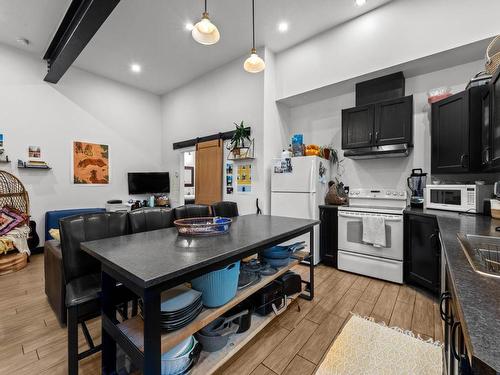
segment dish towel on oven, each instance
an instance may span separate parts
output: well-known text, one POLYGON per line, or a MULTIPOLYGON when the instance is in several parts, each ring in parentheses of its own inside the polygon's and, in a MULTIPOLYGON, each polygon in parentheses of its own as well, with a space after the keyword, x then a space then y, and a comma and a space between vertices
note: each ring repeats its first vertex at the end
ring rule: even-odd
POLYGON ((378 216, 363 216, 363 233, 362 238, 363 242, 371 244, 376 247, 386 247, 386 240, 385 221, 384 217, 378 216))

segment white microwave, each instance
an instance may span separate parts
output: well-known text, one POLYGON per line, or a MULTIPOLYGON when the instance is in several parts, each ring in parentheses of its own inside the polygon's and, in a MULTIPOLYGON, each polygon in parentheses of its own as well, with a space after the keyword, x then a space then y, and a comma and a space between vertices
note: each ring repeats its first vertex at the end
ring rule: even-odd
POLYGON ((492 198, 493 190, 493 185, 427 185, 424 193, 425 199, 425 208, 462 212, 477 213, 483 213, 484 200, 492 198))

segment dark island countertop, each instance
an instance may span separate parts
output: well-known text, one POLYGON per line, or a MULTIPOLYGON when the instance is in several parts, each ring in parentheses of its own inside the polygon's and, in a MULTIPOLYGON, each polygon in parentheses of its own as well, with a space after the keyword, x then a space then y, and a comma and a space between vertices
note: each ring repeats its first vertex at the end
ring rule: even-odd
POLYGON ((404 213, 432 216, 437 218, 443 245, 443 250, 452 281, 455 295, 463 318, 462 327, 472 347, 471 354, 496 372, 500 373, 500 279, 484 276, 474 272, 465 255, 457 238, 458 233, 500 237, 500 233, 495 231, 496 227, 500 226, 500 221, 487 216, 477 215, 468 215, 445 211, 422 209, 407 208, 404 213))
POLYGON ((176 227, 81 243, 82 249, 108 267, 142 288, 149 288, 178 277, 227 260, 246 257, 249 252, 255 252, 264 247, 282 242, 292 237, 305 233, 320 222, 316 220, 298 219, 274 216, 258 215, 245 215, 233 219, 229 233, 216 236, 191 237, 179 236, 176 227))

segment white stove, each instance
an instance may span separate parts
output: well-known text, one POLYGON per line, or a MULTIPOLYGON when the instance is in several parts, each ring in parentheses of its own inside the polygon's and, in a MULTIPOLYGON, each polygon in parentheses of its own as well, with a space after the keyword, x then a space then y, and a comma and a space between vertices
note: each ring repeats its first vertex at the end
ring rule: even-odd
POLYGON ((390 189, 352 189, 349 194, 349 206, 339 207, 338 234, 339 247, 338 256, 338 265, 339 269, 374 277, 399 283, 403 283, 403 212, 407 204, 407 192, 390 189), (363 225, 367 222, 365 218, 376 216, 383 219, 386 246, 382 247, 363 241, 363 225))
POLYGON ((398 214, 402 215, 407 203, 407 192, 387 189, 352 189, 349 194, 349 206, 343 206, 339 207, 339 211, 347 211, 368 212, 392 214, 398 214))

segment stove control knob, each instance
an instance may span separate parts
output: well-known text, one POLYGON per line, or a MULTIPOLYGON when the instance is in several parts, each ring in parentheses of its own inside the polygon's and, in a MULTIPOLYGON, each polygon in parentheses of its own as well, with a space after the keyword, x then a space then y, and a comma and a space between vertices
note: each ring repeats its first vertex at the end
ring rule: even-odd
POLYGON ((404 196, 404 192, 400 192, 399 194, 400 196, 404 196))
POLYGON ((399 194, 395 191, 394 193, 393 191, 393 195, 396 196, 399 194))
POLYGON ((386 191, 386 195, 390 195, 390 191, 386 191))

